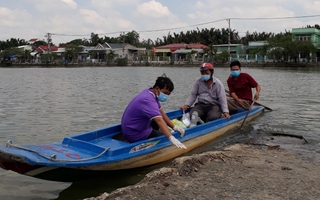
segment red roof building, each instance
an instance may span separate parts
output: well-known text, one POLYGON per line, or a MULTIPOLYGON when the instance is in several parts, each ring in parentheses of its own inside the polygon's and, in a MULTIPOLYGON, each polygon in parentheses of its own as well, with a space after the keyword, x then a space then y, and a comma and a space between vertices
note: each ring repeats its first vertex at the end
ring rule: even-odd
MULTIPOLYGON (((44 45, 39 45, 36 49, 37 52, 41 54, 44 53, 48 52, 48 46, 44 45)), ((51 52, 59 50, 58 49, 58 47, 56 46, 50 46, 50 50, 51 52)))
POLYGON ((177 50, 184 49, 204 49, 208 48, 208 46, 198 43, 187 44, 183 43, 177 43, 173 44, 170 44, 162 46, 156 47, 156 52, 158 52, 157 50, 159 49, 161 53, 162 52, 164 52, 160 50, 160 49, 164 50, 165 49, 169 49, 171 53, 172 53, 177 50))
POLYGON ((38 38, 33 38, 28 41, 29 44, 33 44, 34 42, 38 41, 38 38))

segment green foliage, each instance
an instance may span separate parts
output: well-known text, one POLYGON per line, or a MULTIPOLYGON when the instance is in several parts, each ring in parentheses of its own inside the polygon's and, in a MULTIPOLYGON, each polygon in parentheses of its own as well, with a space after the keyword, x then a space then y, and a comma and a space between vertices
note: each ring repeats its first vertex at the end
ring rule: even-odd
POLYGON ((133 31, 126 33, 127 34, 123 35, 124 39, 123 38, 124 43, 128 43, 135 46, 140 46, 139 39, 140 38, 139 33, 138 34, 135 30, 131 30, 133 31))
MULTIPOLYGON (((35 47, 42 45, 43 45, 47 46, 48 44, 44 41, 37 41, 33 43, 33 46, 37 46, 35 47)), ((52 42, 51 45, 53 45, 52 42)))
POLYGON ((10 49, 6 49, 0 52, 0 57, 6 57, 11 55, 22 56, 24 55, 24 52, 17 48, 8 48, 10 49))
POLYGON ((2 50, 9 49, 15 47, 22 46, 20 45, 25 45, 28 43, 23 39, 19 39, 11 38, 9 41, 9 39, 5 41, 0 41, 0 51, 2 50))
POLYGON ((72 60, 77 59, 78 54, 84 49, 82 48, 84 47, 73 44, 67 44, 66 49, 64 53, 64 57, 68 60, 72 60))
POLYGON ((252 55, 258 54, 262 52, 263 52, 263 48, 257 48, 253 49, 249 49, 248 51, 248 54, 254 54, 252 55))
POLYGON ((230 56, 230 55, 227 51, 223 51, 222 53, 215 55, 214 60, 220 62, 224 63, 228 61, 230 56))
POLYGON ((271 38, 268 40, 268 44, 264 45, 262 49, 263 49, 262 52, 269 56, 274 58, 279 61, 280 60, 285 59, 283 60, 288 60, 288 58, 297 60, 299 55, 299 52, 302 57, 308 57, 310 53, 314 53, 318 50, 317 49, 311 42, 312 41, 293 41, 291 35, 287 35, 282 37, 277 37, 271 38))
POLYGON ((155 46, 153 41, 150 39, 146 40, 143 40, 140 44, 141 47, 145 47, 147 49, 153 49, 151 48, 155 46))
POLYGON ((41 55, 41 59, 42 63, 47 63, 47 64, 51 62, 53 59, 54 61, 54 54, 49 53, 47 54, 43 54, 41 55))
POLYGON ((316 29, 320 30, 320 25, 316 24, 313 26, 307 25, 307 28, 316 28, 316 29))
MULTIPOLYGON (((60 44, 59 46, 75 45, 94 46, 105 43, 128 43, 140 47, 145 47, 150 50, 154 46, 160 46, 175 43, 184 43, 188 44, 193 43, 200 43, 208 46, 212 44, 216 45, 219 44, 227 44, 228 42, 229 29, 221 28, 223 29, 209 28, 211 29, 206 28, 200 29, 198 28, 194 30, 189 30, 185 32, 177 32, 169 33, 161 38, 157 38, 154 42, 150 39, 144 40, 140 42, 140 36, 138 32, 134 30, 126 33, 122 33, 117 37, 99 37, 99 35, 92 32, 89 39, 76 39, 71 41, 67 43, 60 44)), ((286 36, 291 34, 288 30, 284 33, 280 33, 254 32, 251 33, 248 31, 245 36, 241 38, 236 30, 232 29, 230 31, 230 40, 231 44, 240 44, 248 45, 249 41, 264 41, 273 38, 286 36)), ((0 41, 0 50, 2 50, 27 44, 27 42, 23 39, 19 39, 11 38, 10 40, 0 41)), ((47 45, 47 43, 43 41, 38 41, 33 44, 35 46, 43 45, 47 45)), ((310 28, 315 28, 320 29, 320 25, 316 24, 314 26, 308 25, 305 27, 310 28)))
POLYGON ((73 46, 71 45, 76 46, 83 45, 84 41, 81 39, 76 39, 71 41, 67 43, 66 42, 66 46, 73 46))
POLYGON ((116 60, 117 66, 127 66, 128 62, 127 58, 117 58, 116 60))
POLYGON ((107 55, 107 59, 111 61, 115 58, 115 52, 112 50, 111 49, 107 55))
POLYGON ((151 66, 151 63, 147 61, 145 62, 145 66, 151 66))
POLYGON ((210 62, 211 60, 212 62, 213 58, 217 51, 217 48, 212 45, 209 45, 208 48, 202 49, 204 50, 205 58, 206 60, 210 62))
MULTIPOLYGON (((222 61, 227 60, 225 53, 215 56, 217 49, 211 45, 228 44, 228 35, 230 35, 230 44, 242 44, 247 45, 251 41, 262 41, 266 40, 270 43, 260 49, 255 49, 249 50, 249 53, 256 54, 269 55, 279 58, 296 58, 299 54, 303 57, 308 57, 310 52, 313 53, 316 51, 315 47, 308 41, 292 41, 291 34, 289 31, 282 33, 274 34, 276 33, 258 32, 252 32, 254 33, 247 32, 245 36, 241 38, 236 30, 232 29, 229 32, 229 29, 204 28, 202 29, 196 28, 195 30, 191 30, 178 32, 169 33, 161 38, 158 38, 154 41, 150 39, 139 41, 140 37, 139 33, 137 31, 133 30, 129 32, 123 32, 117 37, 99 37, 99 34, 91 33, 90 38, 76 39, 60 45, 67 47, 65 56, 74 59, 79 51, 77 47, 81 45, 88 46, 95 46, 99 44, 110 43, 127 43, 139 47, 146 47, 147 49, 151 49, 155 46, 160 46, 175 43, 184 43, 188 44, 193 43, 200 43, 208 46, 208 49, 204 49, 205 53, 205 58, 210 61, 215 60, 220 60, 222 61)), ((23 45, 28 44, 24 39, 18 39, 12 38, 5 41, 0 41, 0 49, 2 57, 6 53, 8 53, 9 49, 23 45)), ((32 46, 47 45, 46 41, 37 41, 32 46)), ((20 55, 27 58, 27 54, 16 52, 10 54, 20 55)), ((307 28, 315 28, 320 29, 319 24, 312 26, 308 25, 307 28)), ((108 55, 108 59, 114 58, 112 54, 108 55)), ((90 57, 94 59, 92 52, 89 52, 90 57)), ((153 53, 147 56, 154 57, 153 53)))
POLYGON ((88 52, 90 59, 94 59, 95 54, 96 55, 94 51, 90 51, 88 52))

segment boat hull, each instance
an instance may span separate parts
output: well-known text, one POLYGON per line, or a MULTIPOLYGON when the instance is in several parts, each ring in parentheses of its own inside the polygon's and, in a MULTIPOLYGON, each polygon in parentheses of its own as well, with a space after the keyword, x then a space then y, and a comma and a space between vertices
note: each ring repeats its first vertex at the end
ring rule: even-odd
MULTIPOLYGON (((188 152, 194 149, 214 140, 229 131, 237 128, 241 125, 245 115, 245 111, 237 116, 227 121, 227 119, 218 119, 222 122, 210 122, 194 127, 187 129, 184 138, 179 138, 187 148, 188 149, 180 149, 168 142, 166 138, 158 139, 156 138, 143 143, 138 143, 134 146, 130 146, 129 150, 125 150, 122 157, 113 160, 109 157, 116 157, 115 154, 121 150, 116 150, 112 153, 112 149, 101 156, 88 162, 63 162, 41 161, 45 159, 39 156, 33 161, 27 156, 18 155, 16 152, 24 152, 24 149, 14 151, 15 153, 9 152, 4 152, 0 147, 0 167, 7 170, 11 170, 21 174, 37 178, 56 181, 65 181, 67 182, 86 179, 102 172, 109 173, 119 170, 124 170, 148 166, 170 160, 188 152)), ((262 107, 253 108, 246 121, 250 121, 259 116, 264 110, 262 107)), ((74 138, 84 137, 81 135, 65 141, 69 142, 65 148, 72 148, 74 138)), ((43 150, 42 146, 40 146, 45 153, 48 150, 57 150, 46 145, 46 149, 43 150)), ((97 131, 92 133, 97 137, 99 132, 97 131)), ((67 150, 60 149, 58 153, 62 153, 67 150)), ((34 156, 34 152, 29 152, 26 154, 34 156)), ((95 140, 91 140, 96 142, 94 145, 101 144, 95 140)), ((65 153, 71 155, 78 155, 73 153, 65 153)), ((99 140, 106 140, 103 136, 99 140)), ((84 155, 79 153, 80 157, 84 155)), ((7 151, 11 148, 6 148, 7 151)), ((130 145, 129 143, 124 145, 130 145)), ((61 148, 65 146, 65 143, 61 148)))

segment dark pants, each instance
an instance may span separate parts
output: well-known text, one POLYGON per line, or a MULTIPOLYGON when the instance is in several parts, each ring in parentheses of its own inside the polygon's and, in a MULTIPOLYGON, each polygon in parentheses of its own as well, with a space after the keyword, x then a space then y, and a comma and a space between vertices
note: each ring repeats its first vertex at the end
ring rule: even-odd
POLYGON ((151 126, 153 129, 149 136, 146 138, 152 138, 157 137, 163 135, 163 134, 159 129, 159 127, 155 121, 152 121, 151 124, 151 126))
POLYGON ((205 122, 206 122, 221 118, 222 114, 220 107, 221 106, 209 104, 198 103, 200 102, 196 103, 194 107, 190 110, 190 114, 191 116, 193 112, 196 111, 198 112, 198 116, 205 122))

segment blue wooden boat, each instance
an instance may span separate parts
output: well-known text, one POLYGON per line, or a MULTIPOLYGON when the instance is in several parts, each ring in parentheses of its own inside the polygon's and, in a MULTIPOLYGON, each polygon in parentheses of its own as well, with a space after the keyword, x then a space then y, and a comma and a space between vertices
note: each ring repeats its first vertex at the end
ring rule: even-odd
MULTIPOLYGON (((230 120, 223 118, 186 129, 184 137, 180 137, 178 131, 172 134, 185 145, 188 149, 180 149, 173 145, 165 136, 161 136, 133 143, 128 143, 121 138, 121 128, 120 124, 115 125, 92 131, 72 136, 65 137, 62 142, 57 142, 45 144, 29 145, 16 145, 9 140, 5 146, 0 146, 0 167, 7 170, 11 170, 24 175, 48 180, 59 181, 74 181, 71 177, 77 177, 77 181, 84 177, 85 172, 98 172, 131 169, 150 165, 166 161, 179 156, 191 150, 215 139, 228 131, 239 127, 243 120, 249 121, 260 115, 264 111, 264 107, 260 106, 253 106, 248 116, 246 116, 247 111, 241 110, 231 116, 230 120)), ((170 119, 180 118, 183 114, 181 110, 176 110, 166 113, 170 119)))

